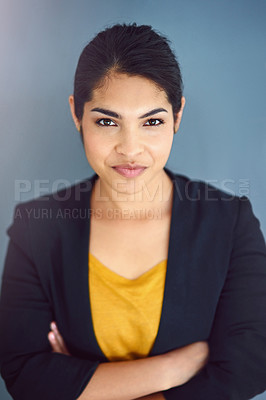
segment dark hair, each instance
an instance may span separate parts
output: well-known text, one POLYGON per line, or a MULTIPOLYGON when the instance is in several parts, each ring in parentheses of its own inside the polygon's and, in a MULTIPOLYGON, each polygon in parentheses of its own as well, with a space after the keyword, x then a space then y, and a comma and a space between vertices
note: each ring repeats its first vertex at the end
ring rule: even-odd
POLYGON ((134 76, 139 75, 147 78, 153 81, 166 92, 169 101, 172 106, 174 114, 180 110, 183 84, 179 65, 172 50, 170 48, 168 39, 154 31, 151 26, 145 25, 138 26, 135 23, 131 24, 117 24, 98 33, 94 38, 83 50, 80 56, 75 74, 74 89, 74 96, 75 112, 78 119, 83 117, 84 103, 92 99, 93 90, 101 85, 104 79, 110 72, 114 71, 134 76))

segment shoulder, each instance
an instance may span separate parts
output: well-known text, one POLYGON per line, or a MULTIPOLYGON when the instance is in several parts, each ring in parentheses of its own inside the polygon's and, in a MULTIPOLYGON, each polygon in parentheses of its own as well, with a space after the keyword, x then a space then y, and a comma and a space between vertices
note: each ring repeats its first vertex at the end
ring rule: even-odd
POLYGON ((43 213, 44 218, 46 214, 53 215, 59 210, 63 210, 72 209, 76 207, 85 207, 89 206, 90 196, 92 188, 97 176, 93 174, 93 176, 84 180, 74 184, 68 187, 63 188, 55 192, 41 196, 31 200, 17 204, 15 208, 14 218, 20 218, 26 216, 29 220, 35 213, 35 218, 38 214, 40 217, 43 213))
POLYGON ((193 221, 198 224, 211 225, 233 229, 238 224, 239 220, 255 218, 250 200, 245 196, 238 196, 231 192, 227 192, 218 188, 211 184, 202 180, 196 180, 180 174, 175 173, 167 169, 166 171, 172 180, 174 188, 174 207, 182 211, 182 215, 189 221, 193 221))
POLYGON ((225 255, 240 256, 244 254, 260 254, 265 267, 266 246, 259 220, 254 214, 250 200, 245 196, 239 196, 226 192, 203 181, 197 180, 192 180, 185 176, 173 173, 168 171, 174 183, 173 221, 175 237, 178 237, 178 230, 182 230, 182 236, 186 236, 191 243, 196 241, 201 249, 207 246, 208 251, 215 251, 215 254, 225 255))
POLYGON ((245 196, 240 197, 231 192, 231 193, 224 191, 205 181, 197 179, 192 179, 189 177, 184 175, 178 174, 166 168, 166 171, 170 177, 174 185, 174 189, 178 194, 180 200, 194 201, 201 202, 221 200, 228 201, 243 200, 248 198, 245 196))
POLYGON ((80 221, 89 218, 90 214, 90 197, 93 185, 98 175, 93 176, 70 186, 44 196, 39 197, 28 201, 17 204, 14 211, 13 222, 7 231, 8 235, 15 241, 25 242, 26 233, 43 239, 55 236, 59 231, 63 232, 66 224, 71 231, 71 226, 78 225, 80 221))

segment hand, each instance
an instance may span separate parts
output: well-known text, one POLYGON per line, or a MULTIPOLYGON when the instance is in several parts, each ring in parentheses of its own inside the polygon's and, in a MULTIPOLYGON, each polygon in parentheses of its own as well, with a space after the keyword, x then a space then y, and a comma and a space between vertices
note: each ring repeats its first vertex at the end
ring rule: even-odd
POLYGON ((59 331, 55 322, 53 320, 50 325, 51 330, 48 334, 48 338, 52 348, 53 352, 55 352, 67 355, 71 355, 68 350, 65 344, 64 340, 59 331))
POLYGON ((194 376, 206 365, 208 361, 209 351, 209 347, 206 341, 202 341, 200 342, 196 342, 186 346, 182 347, 165 354, 168 359, 168 382, 167 386, 168 389, 172 387, 181 385, 187 382, 194 376))

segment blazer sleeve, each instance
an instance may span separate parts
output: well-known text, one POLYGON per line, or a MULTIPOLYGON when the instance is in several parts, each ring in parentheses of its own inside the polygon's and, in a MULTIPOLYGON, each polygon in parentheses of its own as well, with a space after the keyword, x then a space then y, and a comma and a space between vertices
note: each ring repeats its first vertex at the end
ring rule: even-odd
POLYGON ((238 216, 236 225, 234 229, 234 236, 229 268, 225 283, 219 300, 209 341, 210 352, 209 361, 203 370, 188 382, 180 387, 176 387, 164 392, 166 400, 243 400, 252 398, 266 389, 266 255, 265 242, 259 227, 259 222, 252 212, 252 208, 249 200, 244 196, 238 200, 238 216))
POLYGON ((74 400, 80 395, 99 363, 87 360, 52 352, 47 336, 50 329, 49 325, 53 318, 52 306, 48 300, 36 268, 32 260, 27 224, 27 220, 23 214, 23 208, 17 205, 15 213, 17 217, 8 232, 10 237, 2 280, 2 286, 0 306, 0 360, 1 374, 5 382, 8 391, 15 400, 56 400, 60 399, 69 400, 74 400))

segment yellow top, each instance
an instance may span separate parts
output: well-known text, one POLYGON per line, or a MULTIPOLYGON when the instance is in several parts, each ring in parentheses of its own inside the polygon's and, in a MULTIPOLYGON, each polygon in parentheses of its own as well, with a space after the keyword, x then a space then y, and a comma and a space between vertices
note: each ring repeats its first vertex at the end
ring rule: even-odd
POLYGON ((133 280, 122 277, 105 266, 95 257, 89 252, 89 288, 92 318, 95 334, 98 344, 105 355, 110 361, 128 360, 146 357, 152 349, 158 330, 160 321, 163 299, 167 264, 167 260, 162 261, 143 274, 139 277, 133 280))

